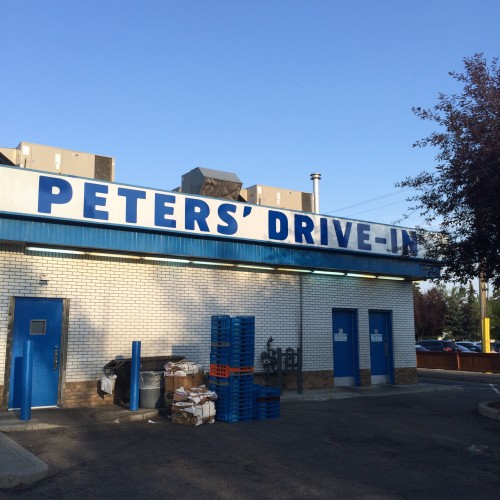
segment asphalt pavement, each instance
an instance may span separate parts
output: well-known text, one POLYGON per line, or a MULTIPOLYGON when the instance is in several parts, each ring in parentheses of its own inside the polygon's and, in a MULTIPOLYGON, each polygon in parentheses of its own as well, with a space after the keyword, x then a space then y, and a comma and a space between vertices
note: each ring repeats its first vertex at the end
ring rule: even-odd
MULTIPOLYGON (((0 489, 13 488, 33 484, 46 476, 49 472, 49 466, 34 454, 24 448, 7 434, 17 432, 56 429, 62 427, 68 429, 86 427, 90 429, 98 424, 140 421, 154 422, 160 415, 158 410, 140 409, 134 412, 125 407, 112 405, 103 407, 55 409, 33 409, 31 421, 20 420, 18 411, 0 412, 0 489)), ((345 387, 326 390, 307 390, 302 394, 287 391, 283 394, 281 400, 284 405, 295 402, 312 403, 343 399, 420 394, 425 392, 450 391, 456 389, 457 384, 484 384, 492 389, 491 394, 499 397, 490 397, 478 405, 478 413, 493 420, 500 420, 500 375, 463 372, 451 372, 440 370, 429 370, 419 369, 419 383, 411 385, 386 385, 366 387, 345 387)))

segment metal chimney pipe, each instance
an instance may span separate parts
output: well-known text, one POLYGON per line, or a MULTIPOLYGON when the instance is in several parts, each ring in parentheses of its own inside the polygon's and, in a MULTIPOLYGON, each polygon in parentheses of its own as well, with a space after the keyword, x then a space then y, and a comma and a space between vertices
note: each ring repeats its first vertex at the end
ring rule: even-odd
POLYGON ((313 183, 314 206, 314 213, 320 213, 319 202, 319 181, 321 178, 321 174, 319 173, 313 173, 309 175, 313 183))

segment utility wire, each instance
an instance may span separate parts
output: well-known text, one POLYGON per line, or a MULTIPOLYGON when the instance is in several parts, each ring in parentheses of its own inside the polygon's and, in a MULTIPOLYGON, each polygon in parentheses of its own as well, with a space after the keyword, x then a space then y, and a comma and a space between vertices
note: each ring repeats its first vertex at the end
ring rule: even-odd
POLYGON ((369 209, 360 211, 353 214, 351 214, 347 217, 353 217, 360 214, 373 211, 390 206, 405 202, 407 200, 399 200, 397 201, 382 205, 369 209))
POLYGON ((386 194, 370 199, 360 202, 341 208, 325 212, 325 214, 329 214, 335 212, 339 212, 352 208, 375 201, 399 194, 403 192, 407 191, 412 188, 405 188, 405 189, 386 194))

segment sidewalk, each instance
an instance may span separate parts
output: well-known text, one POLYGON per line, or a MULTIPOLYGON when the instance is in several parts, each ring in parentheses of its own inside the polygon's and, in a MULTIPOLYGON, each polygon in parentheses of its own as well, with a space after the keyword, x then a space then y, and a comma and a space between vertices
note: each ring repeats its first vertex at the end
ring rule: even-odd
MULTIPOLYGON (((141 420, 154 420, 159 414, 159 410, 140 409, 134 413, 124 406, 107 405, 100 407, 36 409, 32 410, 32 419, 28 421, 20 421, 18 411, 0 412, 0 488, 9 488, 24 484, 29 484, 44 478, 48 471, 47 465, 8 437, 5 433, 30 430, 38 430, 62 427, 81 426, 108 423, 120 423, 141 420)), ((439 385, 428 383, 420 383, 409 385, 383 385, 364 387, 338 387, 330 389, 306 390, 301 394, 289 391, 283 393, 280 400, 285 407, 287 402, 308 401, 322 401, 358 397, 387 396, 435 391, 456 390, 452 385, 439 385)), ((452 377, 456 380, 479 380, 481 374, 473 374, 462 372, 446 373, 440 370, 432 370, 430 374, 419 369, 419 376, 423 382, 425 377, 440 378, 452 377)), ((485 414, 479 409, 480 413, 491 418, 499 419, 500 407, 493 406, 485 406, 485 414)), ((484 375, 488 383, 497 384, 500 390, 500 375, 484 375)))

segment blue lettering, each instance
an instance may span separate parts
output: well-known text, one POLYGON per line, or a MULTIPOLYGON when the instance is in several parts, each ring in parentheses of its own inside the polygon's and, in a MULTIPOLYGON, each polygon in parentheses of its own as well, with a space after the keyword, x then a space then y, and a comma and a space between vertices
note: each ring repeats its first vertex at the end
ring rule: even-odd
POLYGON ((167 219, 164 217, 173 215, 174 211, 174 207, 166 206, 166 204, 175 204, 176 200, 175 196, 157 193, 155 195, 155 225, 157 226, 171 228, 176 228, 176 221, 171 219, 167 219))
POLYGON ((268 228, 269 238, 273 240, 283 241, 287 239, 288 233, 288 219, 284 213, 271 210, 269 210, 268 215, 268 228), (278 222, 279 224, 279 230, 278 227, 278 222))
POLYGON ((227 225, 224 226, 219 224, 217 227, 217 231, 221 234, 228 235, 232 235, 236 233, 238 229, 238 225, 236 220, 234 218, 230 213, 235 213, 237 209, 235 205, 229 204, 221 204, 218 209, 218 215, 221 220, 227 225))
POLYGON ((351 221, 346 223, 345 233, 342 232, 342 228, 339 220, 333 220, 333 223, 335 231, 338 244, 340 248, 347 248, 348 246, 352 225, 351 221))
POLYGON ((305 215, 295 214, 295 242, 301 243, 304 236, 306 243, 315 244, 311 234, 314 229, 314 223, 312 219, 305 215))
POLYGON ((98 196, 98 194, 108 194, 108 186, 104 185, 89 183, 84 183, 84 198, 83 215, 85 218, 89 218, 103 220, 108 220, 109 215, 107 211, 97 210, 96 207, 106 205, 106 198, 98 196))
POLYGON ((133 189, 123 188, 118 188, 118 196, 123 196, 126 200, 126 222, 131 223, 137 223, 137 205, 138 199, 146 199, 146 192, 133 189))
POLYGON ((370 225, 366 224, 361 224, 357 223, 358 249, 361 250, 365 250, 370 251, 372 247, 371 248, 371 244, 365 243, 365 241, 369 240, 370 235, 369 233, 370 229, 370 225))
POLYGON ((410 234, 407 230, 402 230, 403 255, 409 255, 416 256, 418 252, 417 235, 415 231, 411 231, 410 234))
POLYGON ((391 253, 394 254, 398 254, 398 244, 397 231, 395 228, 391 228, 390 230, 391 242, 391 253))
POLYGON ((73 192, 71 184, 67 181, 61 178, 56 178, 44 176, 40 176, 39 183, 38 212, 51 214, 52 204, 64 204, 69 202, 72 198, 73 192), (54 193, 54 188, 57 188, 58 192, 54 193))
POLYGON ((320 221, 320 241, 321 245, 327 246, 328 244, 328 222, 326 218, 321 218, 320 221))
POLYGON ((195 223, 197 223, 200 231, 209 232, 209 228, 206 220, 210 213, 210 209, 207 203, 202 200, 198 199, 186 198, 185 203, 185 228, 188 230, 195 230, 195 223))

